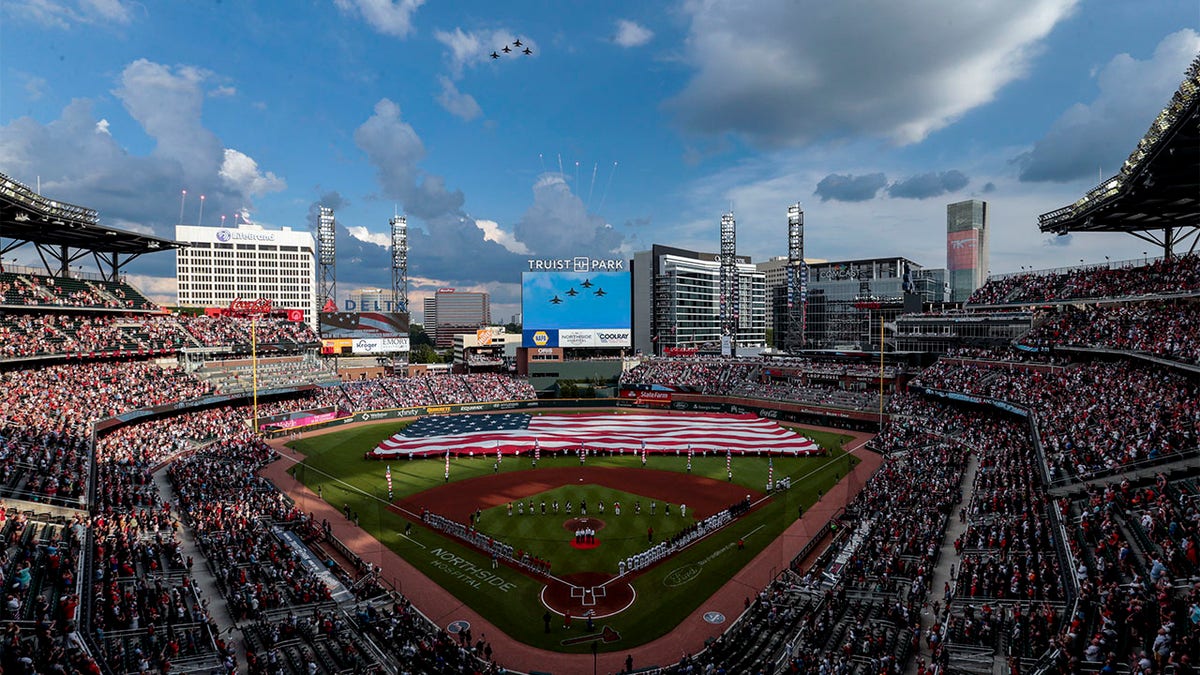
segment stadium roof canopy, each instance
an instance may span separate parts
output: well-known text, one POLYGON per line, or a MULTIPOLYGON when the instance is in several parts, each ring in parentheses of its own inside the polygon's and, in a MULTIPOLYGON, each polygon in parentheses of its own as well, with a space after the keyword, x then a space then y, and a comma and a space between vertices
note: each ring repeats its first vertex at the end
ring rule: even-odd
POLYGON ((1091 190, 1075 203, 1039 216, 1040 231, 1061 235, 1078 232, 1125 232, 1162 248, 1168 257, 1187 239, 1200 233, 1200 56, 1190 65, 1183 82, 1168 104, 1159 114, 1117 174, 1091 190))
POLYGON ((117 280, 122 267, 143 254, 179 248, 184 245, 176 241, 100 225, 97 211, 47 198, 25 185, 0 174, 0 257, 29 243, 35 246, 49 276, 70 276, 70 264, 91 254, 104 279, 117 280))

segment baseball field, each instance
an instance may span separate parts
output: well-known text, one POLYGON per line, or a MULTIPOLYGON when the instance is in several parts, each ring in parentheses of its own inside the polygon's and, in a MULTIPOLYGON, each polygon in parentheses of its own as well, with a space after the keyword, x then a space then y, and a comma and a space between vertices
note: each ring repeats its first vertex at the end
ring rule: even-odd
MULTIPOLYGON (((290 472, 339 511, 350 514, 366 532, 512 637, 535 647, 566 652, 590 652, 594 641, 600 652, 630 648, 662 636, 697 608, 845 475, 857 460, 841 449, 850 436, 796 428, 827 451, 823 456, 773 458, 709 454, 648 456, 591 454, 582 462, 575 453, 543 454, 537 464, 529 456, 457 457, 445 458, 378 461, 364 459, 364 453, 406 426, 407 421, 366 425, 293 441, 288 445, 306 457, 290 472), (434 528, 426 512, 469 526, 488 539, 505 543, 534 565, 511 564, 434 528), (697 524, 739 502, 752 507, 723 527, 701 533, 697 524), (647 561, 647 550, 677 536, 693 539, 686 548, 660 559, 647 561), (561 628, 569 614, 576 628, 561 628), (767 493, 768 474, 777 488, 767 493), (548 613, 554 630, 545 630, 548 613), (778 489, 781 478, 791 487, 778 489), (637 570, 629 563, 641 557, 637 570), (593 633, 585 632, 589 616, 593 633), (392 499, 387 497, 390 472, 392 499)), ((386 579, 402 592, 407 579, 386 579)), ((781 570, 791 561, 779 560, 781 570)))

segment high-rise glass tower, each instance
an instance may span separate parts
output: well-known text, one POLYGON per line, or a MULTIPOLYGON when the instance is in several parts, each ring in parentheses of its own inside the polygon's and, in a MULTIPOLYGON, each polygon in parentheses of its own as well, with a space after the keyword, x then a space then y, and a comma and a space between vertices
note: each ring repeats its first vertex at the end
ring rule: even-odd
POLYGON ((984 284, 989 266, 987 203, 980 200, 968 200, 949 204, 947 208, 947 267, 953 302, 965 302, 973 291, 984 284))

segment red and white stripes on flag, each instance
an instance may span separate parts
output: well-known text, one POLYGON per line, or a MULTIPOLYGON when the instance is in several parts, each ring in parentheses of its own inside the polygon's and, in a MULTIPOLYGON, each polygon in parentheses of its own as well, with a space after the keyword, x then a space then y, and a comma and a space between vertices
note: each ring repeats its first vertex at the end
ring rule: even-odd
POLYGON ((428 456, 451 452, 458 454, 486 452, 495 446, 500 459, 501 448, 510 453, 532 452, 535 447, 553 452, 588 447, 615 450, 642 447, 644 456, 648 448, 654 453, 677 453, 690 447, 694 450, 717 452, 724 448, 730 453, 742 454, 763 452, 785 455, 809 455, 823 452, 817 444, 796 432, 780 427, 776 422, 753 415, 693 414, 655 415, 645 414, 597 415, 543 415, 531 417, 527 428, 465 432, 433 436, 411 437, 398 434, 384 441, 369 454, 378 458, 406 455, 428 456))

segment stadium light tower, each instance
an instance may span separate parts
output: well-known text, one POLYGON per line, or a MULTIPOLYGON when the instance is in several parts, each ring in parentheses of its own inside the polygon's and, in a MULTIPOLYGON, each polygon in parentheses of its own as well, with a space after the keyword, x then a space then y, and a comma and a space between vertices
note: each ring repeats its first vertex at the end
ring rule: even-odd
POLYGON ((408 242, 406 216, 395 215, 389 220, 391 231, 391 264, 392 294, 392 311, 408 313, 408 272, 407 268, 408 242))
POLYGON ((804 345, 806 298, 807 292, 808 272, 804 257, 804 214, 801 204, 798 202, 789 206, 787 213, 788 235, 788 265, 786 269, 787 293, 787 316, 783 343, 785 351, 791 352, 803 349, 804 345))
POLYGON ((731 212, 722 215, 720 223, 720 251, 719 255, 720 271, 720 318, 722 337, 722 355, 736 355, 736 340, 739 323, 739 295, 738 272, 736 257, 736 223, 733 213, 731 212), (727 338, 729 347, 727 352, 725 343, 727 338))
POLYGON ((336 224, 333 209, 321 206, 319 212, 317 237, 318 243, 319 284, 319 300, 323 306, 329 301, 336 303, 336 224))

